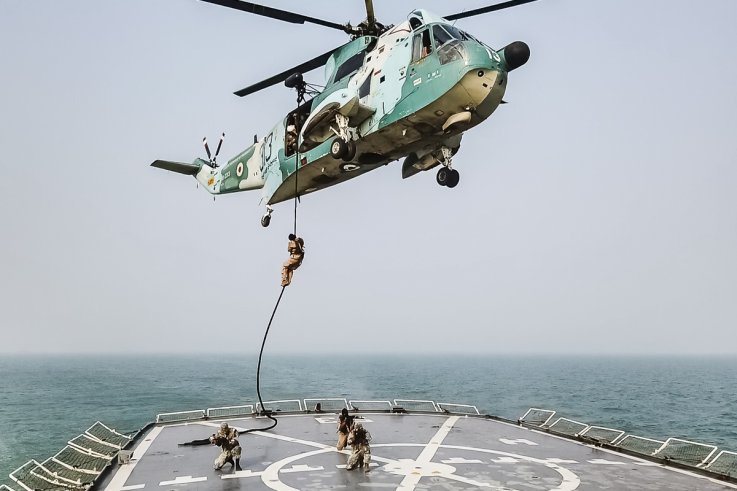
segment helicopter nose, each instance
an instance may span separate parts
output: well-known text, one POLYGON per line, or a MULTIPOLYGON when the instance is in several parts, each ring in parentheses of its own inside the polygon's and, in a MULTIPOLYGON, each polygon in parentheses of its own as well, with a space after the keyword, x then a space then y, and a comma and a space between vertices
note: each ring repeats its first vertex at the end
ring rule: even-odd
POLYGON ((530 50, 528 45, 521 41, 514 41, 501 50, 507 67, 507 71, 511 71, 525 64, 529 60, 530 54, 530 50))

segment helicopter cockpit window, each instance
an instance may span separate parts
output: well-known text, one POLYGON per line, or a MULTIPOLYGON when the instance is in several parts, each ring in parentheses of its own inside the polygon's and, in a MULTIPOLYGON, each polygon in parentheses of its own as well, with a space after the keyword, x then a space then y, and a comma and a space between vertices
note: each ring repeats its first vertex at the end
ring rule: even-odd
POLYGON ((334 83, 353 73, 357 71, 363 64, 364 57, 365 53, 362 51, 352 56, 341 65, 337 68, 333 81, 334 83))
POLYGON ((456 60, 463 59, 466 53, 466 49, 463 45, 459 31, 451 26, 445 26, 435 25, 433 28, 433 36, 435 43, 439 60, 441 64, 446 64, 456 60), (457 33, 458 37, 453 35, 457 33))
POLYGON ((452 40, 437 50, 439 60, 441 65, 449 63, 456 60, 464 59, 466 53, 466 49, 461 41, 456 40, 452 40))
POLYGON ((469 34, 462 31, 459 32, 464 36, 464 39, 474 41, 484 46, 486 46, 485 43, 481 42, 480 40, 469 34))
POLYGON ((419 18, 415 17, 411 17, 409 20, 410 26, 412 30, 416 30, 417 29, 423 25, 422 21, 419 18))
POLYGON ((430 38, 430 29, 426 29, 414 35, 413 43, 412 58, 412 62, 415 62, 428 56, 432 51, 432 46, 430 38))
POLYGON ((452 39, 451 35, 447 32, 439 25, 435 25, 432 29, 433 35, 435 42, 436 47, 439 48, 452 39))
POLYGON ((456 39, 465 41, 470 39, 466 34, 455 27, 451 25, 444 25, 443 27, 450 35, 456 39))

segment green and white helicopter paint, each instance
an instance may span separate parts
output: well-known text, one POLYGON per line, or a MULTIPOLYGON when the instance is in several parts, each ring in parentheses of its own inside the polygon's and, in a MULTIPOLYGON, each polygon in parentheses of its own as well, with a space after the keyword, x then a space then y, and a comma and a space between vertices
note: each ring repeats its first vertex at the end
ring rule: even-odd
POLYGON ((459 149, 463 133, 488 118, 503 101, 509 73, 528 61, 529 47, 518 40, 497 51, 451 24, 455 20, 531 2, 535 0, 514 0, 444 17, 440 17, 422 9, 413 11, 405 21, 395 26, 384 26, 374 19, 372 0, 366 0, 367 19, 357 26, 342 25, 303 15, 238 0, 203 0, 211 3, 295 23, 308 22, 343 30, 353 37, 348 43, 295 67, 239 91, 235 95, 243 96, 281 82, 297 91, 297 105, 263 137, 221 166, 216 163, 222 139, 213 157, 205 140, 208 160, 197 158, 192 164, 157 159, 151 166, 193 176, 213 195, 260 189, 267 210, 261 221, 263 226, 269 226, 274 204, 307 194, 341 183, 396 160, 403 159, 402 178, 439 166, 436 182, 451 189, 458 184, 459 175, 452 165, 452 157, 459 149), (324 65, 326 85, 321 92, 303 81, 302 73, 324 65))

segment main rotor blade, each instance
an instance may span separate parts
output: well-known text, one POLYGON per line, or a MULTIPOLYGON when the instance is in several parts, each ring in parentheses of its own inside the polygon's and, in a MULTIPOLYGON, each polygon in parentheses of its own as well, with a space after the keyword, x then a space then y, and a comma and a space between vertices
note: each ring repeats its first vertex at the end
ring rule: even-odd
POLYGON ((332 22, 291 12, 244 1, 236 0, 202 0, 202 1, 246 12, 264 16, 296 24, 303 24, 307 22, 315 24, 340 30, 345 32, 346 26, 332 22))
POLYGON ((367 24, 371 26, 375 25, 375 18, 372 0, 365 0, 365 4, 367 13, 367 24))
POLYGON ((501 3, 464 12, 453 14, 448 16, 444 16, 445 19, 450 21, 465 18, 512 7, 532 2, 537 0, 509 0, 501 3))
POLYGON ((330 56, 335 50, 333 49, 308 61, 284 71, 280 73, 262 81, 235 92, 235 95, 242 97, 249 94, 253 93, 286 80, 291 75, 296 72, 305 73, 324 65, 330 56))

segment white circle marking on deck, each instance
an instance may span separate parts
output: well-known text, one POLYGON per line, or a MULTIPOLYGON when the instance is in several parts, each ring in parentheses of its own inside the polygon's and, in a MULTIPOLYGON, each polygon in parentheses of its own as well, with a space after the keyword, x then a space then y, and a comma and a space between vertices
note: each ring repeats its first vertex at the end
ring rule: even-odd
MULTIPOLYGON (((399 446, 409 446, 424 447, 417 459, 403 459, 399 461, 375 456, 371 456, 373 460, 387 463, 386 470, 394 474, 405 476, 397 489, 404 491, 413 491, 423 476, 441 477, 466 483, 474 486, 509 491, 513 491, 509 488, 495 486, 491 484, 470 479, 455 474, 455 467, 431 461, 439 448, 447 448, 495 454, 519 459, 539 464, 549 468, 560 474, 562 481, 560 485, 546 491, 574 491, 580 486, 580 480, 576 474, 565 468, 545 460, 512 453, 472 447, 443 445, 443 441, 459 418, 459 416, 451 416, 440 427, 438 431, 427 444, 383 444, 373 445, 374 448, 399 446)), ((279 491, 298 491, 280 480, 279 473, 282 467, 297 460, 324 453, 338 451, 333 447, 324 447, 320 449, 294 455, 273 463, 264 470, 262 476, 262 482, 272 489, 279 491)), ((316 442, 300 441, 313 446, 323 446, 316 442)), ((268 435, 273 438, 292 440, 288 437, 268 435)))
MULTIPOLYGON (((575 491, 581 483, 579 477, 569 469, 545 460, 518 454, 481 448, 450 445, 439 445, 439 448, 463 450, 493 454, 512 457, 529 462, 539 464, 549 468, 560 474, 562 480, 559 486, 546 491, 575 491)), ((271 489, 278 491, 299 491, 280 480, 279 473, 284 466, 301 459, 325 453, 336 452, 334 446, 294 455, 273 463, 264 470, 261 476, 262 482, 271 489)), ((403 462, 372 455, 372 460, 384 462, 387 464, 383 469, 389 466, 393 469, 392 473, 400 475, 397 471, 401 468, 408 470, 407 475, 426 470, 442 470, 441 466, 456 470, 451 466, 437 463, 424 463, 418 472, 417 461, 408 458, 403 462)), ((452 472, 442 472, 438 473, 422 474, 434 477, 440 477, 463 482, 479 487, 483 487, 509 490, 511 488, 497 487, 487 483, 469 480, 452 472)), ((425 447, 425 444, 407 443, 381 444, 372 445, 372 448, 392 447, 425 447)), ((415 489, 409 487, 400 489, 415 489)))

